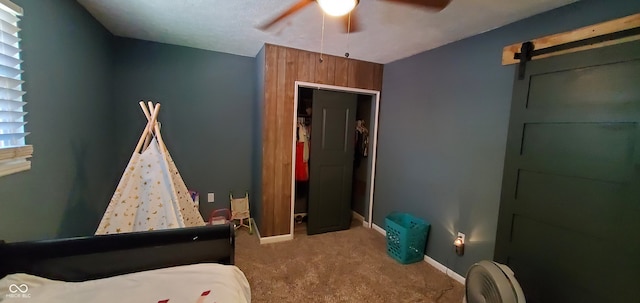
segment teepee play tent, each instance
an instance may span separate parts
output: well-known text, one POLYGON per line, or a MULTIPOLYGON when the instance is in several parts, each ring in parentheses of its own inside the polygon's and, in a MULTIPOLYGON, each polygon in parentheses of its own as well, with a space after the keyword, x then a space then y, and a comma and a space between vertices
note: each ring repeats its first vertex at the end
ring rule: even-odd
POLYGON ((99 225, 96 234, 108 234, 162 229, 205 225, 197 205, 191 198, 187 188, 178 171, 174 162, 170 156, 162 138, 157 120, 160 104, 139 102, 141 107, 147 119, 147 124, 122 177, 99 225))

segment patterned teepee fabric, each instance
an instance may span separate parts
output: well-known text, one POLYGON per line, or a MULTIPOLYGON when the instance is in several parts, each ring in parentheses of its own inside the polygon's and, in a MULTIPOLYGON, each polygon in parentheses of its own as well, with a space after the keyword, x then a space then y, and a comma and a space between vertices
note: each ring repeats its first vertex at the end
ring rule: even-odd
POLYGON ((195 203, 191 200, 188 190, 166 148, 160 145, 154 137, 147 149, 140 154, 134 154, 127 167, 110 202, 95 234, 106 234, 164 229, 205 225, 195 203), (164 148, 164 155, 160 150, 164 148))

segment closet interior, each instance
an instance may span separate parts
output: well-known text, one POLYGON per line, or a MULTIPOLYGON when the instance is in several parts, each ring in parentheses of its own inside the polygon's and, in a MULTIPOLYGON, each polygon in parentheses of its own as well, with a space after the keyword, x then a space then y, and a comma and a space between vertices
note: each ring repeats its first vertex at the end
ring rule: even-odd
MULTIPOLYGON (((314 157, 311 147, 315 144, 321 144, 322 139, 331 140, 324 138, 315 138, 311 135, 314 119, 326 119, 322 112, 314 113, 314 88, 299 87, 296 117, 294 167, 294 178, 295 182, 294 195, 295 199, 294 206, 294 234, 308 234, 307 226, 308 218, 315 215, 309 207, 310 192, 314 190, 319 191, 335 191, 325 182, 311 182, 312 173, 311 169, 314 157)), ((352 160, 349 164, 352 172, 350 194, 350 205, 346 206, 350 209, 354 219, 353 224, 361 224, 368 210, 371 169, 372 164, 370 155, 372 147, 370 143, 369 134, 373 119, 374 96, 352 93, 356 99, 355 120, 353 124, 347 124, 353 137, 352 160)), ((326 212, 332 210, 315 208, 316 212, 326 212)), ((319 202, 320 207, 325 204, 323 200, 319 202)), ((316 127, 323 124, 315 123, 316 127)), ((316 156, 315 161, 320 161, 316 156)), ((327 123, 332 123, 329 119, 327 123)))

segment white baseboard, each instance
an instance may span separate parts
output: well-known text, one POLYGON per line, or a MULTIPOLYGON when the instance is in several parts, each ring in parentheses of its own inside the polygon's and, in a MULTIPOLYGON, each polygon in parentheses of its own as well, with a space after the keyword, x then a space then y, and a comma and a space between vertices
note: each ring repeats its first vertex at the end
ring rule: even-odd
MULTIPOLYGON (((447 275, 456 281, 464 285, 465 281, 465 278, 460 275, 452 270, 448 268, 444 265, 438 262, 430 257, 426 255, 424 257, 424 261, 447 275)), ((375 224, 372 224, 374 230, 386 237, 386 230, 375 224)))
POLYGON ((463 286, 465 283, 465 278, 437 261, 426 255, 424 257, 424 261, 447 275, 456 281, 462 284, 463 286))
POLYGON ((293 234, 287 234, 283 235, 274 236, 264 237, 265 238, 261 237, 260 239, 260 244, 266 244, 282 242, 292 240, 293 238, 293 234))
POLYGON ((369 225, 368 221, 366 221, 364 217, 358 213, 354 211, 352 211, 353 217, 357 220, 362 222, 362 226, 367 227, 367 229, 369 225))
POLYGON ((365 220, 363 216, 358 213, 354 211, 352 211, 353 218, 354 218, 359 221, 364 222, 365 220))
POLYGON ((293 239, 293 234, 278 235, 278 236, 263 237, 261 236, 258 228, 254 220, 253 224, 255 224, 253 226, 259 239, 260 244, 265 244, 281 242, 288 241, 293 239))
POLYGON ((372 223, 372 227, 373 229, 381 234, 386 237, 386 230, 383 228, 382 228, 374 223, 373 225, 372 223))
POLYGON ((252 217, 251 219, 253 224, 253 228, 254 228, 259 239, 261 238, 259 230, 257 225, 254 219, 252 217))
POLYGON ((260 235, 258 232, 258 236, 260 240, 260 244, 264 244, 275 243, 293 240, 293 234, 289 234, 276 236, 266 237, 260 237, 260 235))

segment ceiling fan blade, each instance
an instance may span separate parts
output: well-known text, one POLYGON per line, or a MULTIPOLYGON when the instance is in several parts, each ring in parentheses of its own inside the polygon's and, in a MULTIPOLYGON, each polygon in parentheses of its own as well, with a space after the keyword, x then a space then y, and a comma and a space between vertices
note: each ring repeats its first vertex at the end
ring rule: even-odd
POLYGON ((269 22, 259 27, 259 29, 264 30, 266 30, 283 19, 289 16, 305 7, 315 1, 313 0, 301 0, 295 4, 288 9, 288 10, 284 12, 280 15, 269 22))
POLYGON ((440 11, 441 10, 448 6, 451 1, 452 0, 387 0, 385 1, 400 3, 407 4, 424 7, 426 8, 433 9, 440 11))
POLYGON ((359 21, 358 15, 355 9, 351 13, 340 17, 342 19, 343 25, 343 30, 345 33, 350 32, 350 33, 357 32, 362 30, 362 27, 359 21))

